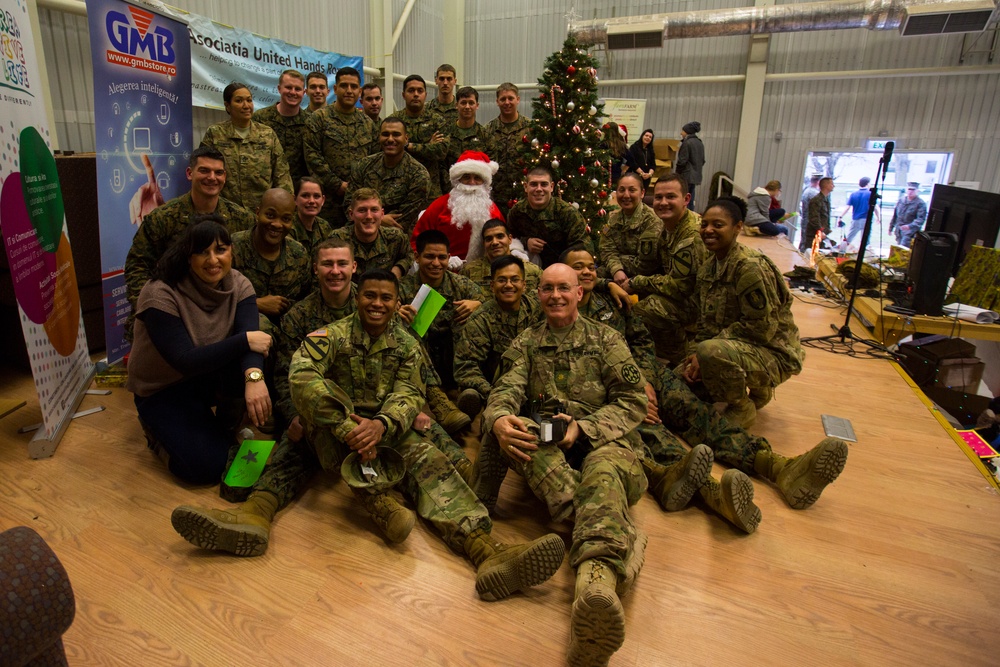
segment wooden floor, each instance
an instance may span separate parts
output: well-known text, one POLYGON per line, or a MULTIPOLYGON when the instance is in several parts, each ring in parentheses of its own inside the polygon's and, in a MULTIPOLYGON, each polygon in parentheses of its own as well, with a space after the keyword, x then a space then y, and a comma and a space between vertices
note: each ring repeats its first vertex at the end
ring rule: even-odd
MULTIPOLYGON (((480 602, 474 591, 473 568, 421 524, 403 546, 389 546, 379 537, 338 478, 323 475, 275 521, 270 548, 262 558, 242 559, 196 550, 174 533, 168 518, 173 507, 186 502, 221 506, 216 489, 179 487, 145 447, 129 395, 121 388, 108 397, 86 397, 82 408, 104 405, 108 410, 73 422, 53 458, 32 462, 17 427, 42 420, 29 376, 2 371, 0 397, 28 399, 28 406, 0 420, 0 529, 30 525, 49 542, 69 572, 76 595, 78 616, 64 638, 71 665, 564 665, 574 575, 567 564, 547 584, 499 603, 480 602)), ((800 454, 822 439, 821 412, 850 418, 858 435, 843 475, 809 511, 791 511, 768 483, 755 483, 764 520, 756 534, 744 537, 698 507, 667 515, 648 495, 638 504, 634 516, 649 536, 646 566, 626 601, 627 638, 612 665, 995 665, 1000 611, 1000 581, 994 561, 1000 557, 1000 499, 888 362, 809 351, 803 373, 778 388, 775 401, 762 411, 755 428, 781 453, 800 454)), ((567 526, 546 527, 543 508, 512 475, 501 498, 494 533, 507 541, 533 538, 552 528, 569 537, 567 526)), ((822 335, 844 320, 842 312, 796 301, 795 314, 803 335, 822 335)), ((784 270, 792 265, 792 253, 774 241, 752 238, 746 243, 765 248, 784 270)))

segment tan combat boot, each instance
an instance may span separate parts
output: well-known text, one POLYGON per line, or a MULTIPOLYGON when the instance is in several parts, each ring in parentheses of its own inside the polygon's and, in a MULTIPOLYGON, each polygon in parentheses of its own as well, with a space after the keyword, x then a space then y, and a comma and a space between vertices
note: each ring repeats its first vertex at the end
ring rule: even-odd
POLYGON ((547 580, 559 569, 565 554, 565 544, 560 536, 550 533, 529 543, 509 545, 498 542, 484 529, 478 529, 465 538, 464 549, 471 562, 477 566, 476 589, 482 599, 488 601, 501 600, 523 589, 540 584, 547 580))
POLYGON ((619 597, 625 596, 630 590, 644 563, 644 554, 648 539, 647 535, 640 529, 636 527, 636 538, 630 551, 624 562, 625 576, 620 578, 616 587, 616 592, 619 597))
POLYGON ((471 424, 471 418, 460 410, 448 397, 446 393, 438 386, 427 386, 427 402, 438 422, 450 435, 456 434, 471 424))
POLYGON ((845 467, 848 451, 847 443, 837 438, 826 438, 809 452, 790 459, 767 449, 758 450, 754 462, 754 470, 763 477, 776 485, 790 506, 795 509, 804 509, 810 507, 819 497, 825 487, 836 479, 845 467))
POLYGON ((721 416, 729 422, 744 429, 748 429, 754 424, 756 417, 756 408, 754 402, 749 398, 745 398, 740 400, 728 403, 721 416))
POLYGON ((703 443, 694 447, 679 461, 669 467, 661 465, 650 459, 642 459, 642 465, 647 477, 649 490, 665 511, 678 511, 687 506, 693 496, 708 478, 710 474, 714 458, 712 450, 703 443))
POLYGON ((269 540, 269 528, 277 508, 278 500, 274 494, 267 492, 254 492, 234 511, 211 509, 183 505, 175 508, 171 516, 171 522, 175 530, 189 542, 201 548, 228 552, 240 556, 260 556, 266 551, 269 540))
POLYGON ((760 509, 753 503, 754 487, 749 477, 740 471, 730 468, 723 474, 720 483, 710 476, 699 492, 701 497, 711 509, 741 530, 749 534, 754 532, 760 523, 762 516, 760 509))
POLYGON ((616 571, 603 560, 592 559, 583 562, 577 569, 576 587, 571 620, 571 639, 567 662, 573 667, 606 666, 612 656, 623 644, 625 636, 625 620, 624 611, 616 590, 618 584, 616 571))
POLYGON ((405 541, 415 525, 416 516, 413 511, 399 504, 393 496, 387 492, 372 494, 360 489, 352 489, 356 498, 358 498, 369 513, 372 519, 387 539, 394 543, 401 543, 405 541))

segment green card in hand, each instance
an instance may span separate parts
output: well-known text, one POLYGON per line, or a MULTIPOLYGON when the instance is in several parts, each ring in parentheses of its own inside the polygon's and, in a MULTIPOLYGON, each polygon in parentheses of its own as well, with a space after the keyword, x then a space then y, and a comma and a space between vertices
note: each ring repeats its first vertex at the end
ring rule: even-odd
POLYGON ((224 479, 224 483, 230 487, 243 488, 249 487, 257 481, 261 474, 275 444, 275 441, 244 440, 224 479))
POLYGON ((424 337, 429 327, 446 302, 446 298, 424 283, 411 303, 412 307, 417 311, 413 321, 411 327, 420 337, 424 337))

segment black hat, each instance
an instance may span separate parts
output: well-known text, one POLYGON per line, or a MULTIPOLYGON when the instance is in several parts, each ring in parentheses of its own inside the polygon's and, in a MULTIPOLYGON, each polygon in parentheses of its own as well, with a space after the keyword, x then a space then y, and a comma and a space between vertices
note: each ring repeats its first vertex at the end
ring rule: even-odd
POLYGON ((682 130, 687 134, 694 134, 698 133, 701 129, 700 122, 696 121, 692 121, 682 126, 682 130))

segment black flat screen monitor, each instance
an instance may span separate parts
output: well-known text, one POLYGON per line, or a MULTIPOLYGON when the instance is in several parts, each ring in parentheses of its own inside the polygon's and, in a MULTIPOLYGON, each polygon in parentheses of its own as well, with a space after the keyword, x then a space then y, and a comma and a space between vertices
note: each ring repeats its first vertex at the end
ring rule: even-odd
POLYGON ((988 247, 997 247, 998 232, 1000 232, 1000 194, 993 193, 940 184, 934 186, 925 229, 930 232, 943 232, 955 234, 958 238, 958 248, 950 274, 955 276, 970 247, 977 245, 988 247))

